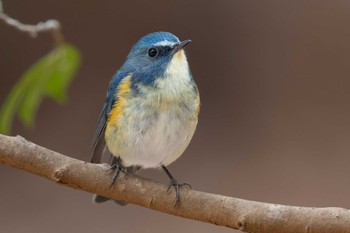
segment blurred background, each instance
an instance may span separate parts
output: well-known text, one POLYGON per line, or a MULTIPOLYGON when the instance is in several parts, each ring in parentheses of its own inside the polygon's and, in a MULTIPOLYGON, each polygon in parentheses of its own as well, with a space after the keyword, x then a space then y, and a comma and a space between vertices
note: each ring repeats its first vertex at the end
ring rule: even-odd
MULTIPOLYGON (((350 208, 350 154, 350 102, 350 2, 345 0, 325 1, 251 1, 241 0, 229 1, 169 0, 145 1, 49 0, 3 0, 5 12, 25 23, 34 23, 52 18, 58 19, 62 24, 66 40, 76 45, 81 51, 83 58, 82 66, 69 91, 70 101, 63 107, 48 99, 43 102, 37 115, 35 129, 25 129, 16 121, 12 131, 13 135, 19 134, 38 144, 82 160, 89 161, 91 142, 110 78, 123 62, 131 46, 144 34, 161 30, 173 32, 181 39, 190 39, 194 42, 186 49, 192 71, 200 90, 202 104, 199 123, 195 136, 185 154, 169 168, 178 180, 191 182, 193 189, 252 200, 291 205, 323 207, 330 206, 350 208)), ((92 204, 90 194, 57 185, 41 178, 4 166, 0 166, 0 232, 32 233, 45 232, 153 232, 234 232, 226 228, 180 218, 132 205, 121 207, 111 202, 103 204, 92 204)), ((52 39, 50 34, 41 34, 36 40, 0 22, 0 104, 4 100, 10 89, 29 66, 52 48, 52 39)), ((167 184, 168 180, 162 170, 146 170, 140 174, 167 184)))

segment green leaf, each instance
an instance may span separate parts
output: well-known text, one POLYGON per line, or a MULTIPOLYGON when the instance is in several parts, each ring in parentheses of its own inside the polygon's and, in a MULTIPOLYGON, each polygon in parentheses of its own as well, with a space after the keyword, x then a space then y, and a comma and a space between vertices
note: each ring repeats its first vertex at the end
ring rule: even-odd
POLYGON ((3 4, 1 0, 0 1, 0 12, 3 12, 3 4))
POLYGON ((47 94, 58 102, 63 103, 67 101, 67 97, 66 92, 71 80, 75 73, 80 63, 80 56, 78 52, 74 47, 70 45, 65 45, 64 49, 60 50, 58 54, 59 58, 53 67, 51 77, 47 83, 46 90, 47 90, 47 94))
POLYGON ((50 97, 60 103, 63 103, 67 101, 67 96, 66 91, 80 64, 80 55, 78 51, 74 46, 67 44, 62 44, 54 49, 48 54, 40 59, 25 72, 18 82, 13 88, 4 103, 0 112, 0 132, 4 133, 8 133, 15 114, 17 112, 20 119, 26 126, 32 126, 35 118, 36 113, 42 100, 46 96, 50 97))
POLYGON ((8 133, 12 124, 12 123, 16 110, 20 104, 23 98, 24 97, 20 94, 23 93, 27 86, 25 82, 20 82, 22 83, 17 83, 13 88, 13 89, 8 96, 4 103, 0 112, 0 132, 3 133, 8 133))

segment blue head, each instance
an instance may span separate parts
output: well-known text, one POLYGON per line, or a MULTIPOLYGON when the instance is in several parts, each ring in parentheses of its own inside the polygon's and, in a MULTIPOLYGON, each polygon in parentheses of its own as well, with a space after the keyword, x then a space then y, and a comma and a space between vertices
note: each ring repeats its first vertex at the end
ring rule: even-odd
POLYGON ((188 69, 186 57, 182 49, 192 41, 186 40, 182 42, 174 35, 168 32, 155 32, 144 36, 133 46, 124 64, 121 68, 120 71, 133 74, 133 78, 135 82, 140 82, 146 85, 151 85, 154 83, 155 79, 163 77, 167 69, 174 59, 176 59, 178 64, 184 64, 184 66, 178 68, 185 68, 189 73, 188 69))

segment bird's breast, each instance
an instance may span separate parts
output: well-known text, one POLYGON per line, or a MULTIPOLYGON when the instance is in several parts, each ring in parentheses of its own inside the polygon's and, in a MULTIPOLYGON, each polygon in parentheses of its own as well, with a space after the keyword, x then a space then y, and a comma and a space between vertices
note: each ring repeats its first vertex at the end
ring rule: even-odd
POLYGON ((199 108, 199 97, 193 81, 190 76, 186 77, 168 75, 168 76, 158 78, 153 86, 145 86, 139 85, 137 90, 131 90, 128 80, 124 81, 119 89, 118 99, 116 104, 111 112, 110 119, 107 125, 105 137, 110 151, 116 156, 120 156, 125 166, 136 165, 144 167, 157 167, 161 165, 168 165, 179 157, 187 147, 192 137, 196 127, 199 108), (129 88, 121 86, 129 84, 129 88))

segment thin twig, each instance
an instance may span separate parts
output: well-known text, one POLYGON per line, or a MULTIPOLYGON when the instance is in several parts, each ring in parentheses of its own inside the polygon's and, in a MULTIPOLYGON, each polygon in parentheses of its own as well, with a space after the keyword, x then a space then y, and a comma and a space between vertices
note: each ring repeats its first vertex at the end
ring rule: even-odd
POLYGON ((173 190, 167 192, 167 185, 162 184, 133 175, 120 175, 115 184, 110 188, 111 177, 113 172, 109 170, 107 165, 93 164, 68 157, 30 142, 21 137, 12 137, 0 135, 0 163, 8 165, 43 177, 60 184, 74 188, 139 205, 148 208, 174 215, 228 227, 246 232, 265 233, 350 233, 350 210, 339 208, 312 208, 281 205, 258 202, 240 199, 186 189, 181 189, 181 198, 179 204, 174 208, 175 195, 173 190))
POLYGON ((51 19, 44 22, 40 22, 35 25, 24 24, 19 21, 16 19, 12 18, 6 14, 2 12, 0 12, 0 20, 4 21, 6 24, 15 28, 20 31, 24 32, 28 34, 32 37, 34 38, 38 36, 38 33, 43 32, 51 32, 55 41, 56 44, 61 44, 64 40, 63 34, 61 32, 61 25, 58 20, 51 19))

